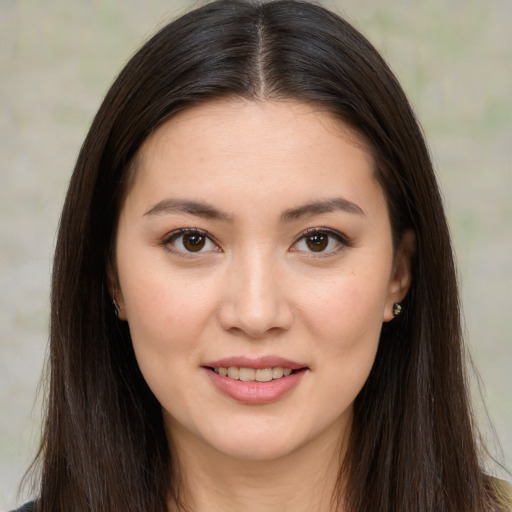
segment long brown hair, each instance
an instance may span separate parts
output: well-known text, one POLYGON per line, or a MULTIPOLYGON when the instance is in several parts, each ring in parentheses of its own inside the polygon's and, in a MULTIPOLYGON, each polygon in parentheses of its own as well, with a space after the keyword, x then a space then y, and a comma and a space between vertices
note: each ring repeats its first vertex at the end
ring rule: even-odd
POLYGON ((449 235, 439 191, 422 133, 400 85, 373 46, 343 19, 321 7, 296 0, 279 0, 268 3, 222 0, 197 9, 163 28, 131 59, 108 92, 92 124, 77 161, 62 214, 53 271, 48 411, 41 451, 42 471, 38 508, 41 512, 165 511, 169 494, 179 503, 179 478, 173 473, 159 405, 143 379, 136 362, 127 325, 115 317, 107 287, 106 268, 110 259, 119 209, 138 149, 149 134, 178 111, 210 99, 229 96, 260 100, 292 98, 311 103, 335 115, 359 134, 374 157, 376 176, 386 194, 396 244, 406 228, 415 230, 417 247, 413 263, 413 282, 399 319, 384 326, 375 363, 366 384, 356 399, 349 451, 340 468, 340 481, 346 482, 337 495, 349 512, 482 512, 491 510, 494 501, 481 469, 468 397, 463 355, 456 278, 449 235))

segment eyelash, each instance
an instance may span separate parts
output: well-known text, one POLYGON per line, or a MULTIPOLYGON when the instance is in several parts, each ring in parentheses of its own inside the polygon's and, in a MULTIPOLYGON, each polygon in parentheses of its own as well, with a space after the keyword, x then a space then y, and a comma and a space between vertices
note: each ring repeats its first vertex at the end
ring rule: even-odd
POLYGON ((303 251, 311 258, 318 258, 331 256, 336 254, 345 247, 352 247, 352 242, 347 236, 333 229, 324 227, 317 227, 308 229, 301 234, 293 244, 292 248, 302 241, 317 235, 325 235, 336 240, 338 245, 336 248, 326 251, 303 251))
MULTIPOLYGON (((291 252, 303 252, 308 254, 308 257, 313 258, 325 257, 336 254, 344 247, 350 247, 353 245, 346 235, 332 229, 323 227, 316 227, 305 230, 291 246, 291 252), (336 240, 338 247, 327 251, 322 250, 317 252, 313 251, 301 251, 293 248, 301 242, 313 237, 323 235, 336 240)), ((205 244, 209 242, 215 246, 214 252, 222 251, 215 241, 206 231, 196 228, 181 228, 170 233, 163 239, 162 244, 168 251, 183 257, 192 257, 196 254, 207 252, 211 252, 212 250, 203 251, 201 246, 199 251, 192 251, 177 249, 173 244, 181 237, 186 235, 193 236, 195 235, 203 239, 205 244)))
POLYGON ((195 235, 204 239, 206 243, 212 243, 217 248, 213 251, 217 252, 220 250, 218 245, 215 241, 206 231, 196 228, 182 228, 169 233, 162 241, 162 245, 170 252, 182 257, 193 257, 197 254, 211 251, 212 250, 204 251, 201 250, 197 251, 190 251, 178 249, 172 244, 180 238, 186 235, 193 236, 195 235))

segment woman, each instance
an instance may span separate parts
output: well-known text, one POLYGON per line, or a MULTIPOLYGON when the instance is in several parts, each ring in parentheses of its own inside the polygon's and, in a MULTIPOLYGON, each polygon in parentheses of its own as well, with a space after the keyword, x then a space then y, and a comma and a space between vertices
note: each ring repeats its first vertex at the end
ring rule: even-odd
POLYGON ((448 231, 436 182, 421 133, 399 84, 373 47, 342 19, 317 6, 290 0, 259 4, 228 0, 208 4, 164 28, 133 57, 105 97, 80 153, 62 215, 53 272, 49 401, 40 459, 43 468, 35 511, 187 510, 408 511, 510 510, 503 489, 484 475, 466 389, 455 273, 448 231))

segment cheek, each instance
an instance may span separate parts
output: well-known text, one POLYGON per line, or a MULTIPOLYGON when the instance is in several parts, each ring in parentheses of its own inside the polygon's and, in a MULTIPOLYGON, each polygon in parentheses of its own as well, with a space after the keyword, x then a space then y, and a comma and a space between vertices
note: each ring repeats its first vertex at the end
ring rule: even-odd
POLYGON ((148 385, 164 408, 170 411, 182 407, 193 399, 184 390, 180 383, 190 380, 190 367, 197 367, 201 359, 201 343, 212 319, 213 303, 213 294, 212 285, 195 286, 175 273, 171 277, 167 272, 155 271, 147 271, 143 274, 130 273, 123 284, 123 293, 132 343, 139 368, 148 385))
POLYGON ((316 347, 313 369, 321 382, 321 391, 316 398, 326 410, 330 410, 333 415, 341 414, 349 408, 365 383, 373 365, 379 344, 386 293, 385 280, 377 281, 374 275, 370 281, 358 279, 357 274, 352 274, 331 282, 330 286, 325 286, 313 296, 310 293, 307 303, 303 302, 304 318, 313 337, 316 347))
POLYGON ((205 328, 205 324, 210 321, 213 309, 212 298, 213 292, 211 283, 206 278, 199 287, 196 282, 191 282, 185 275, 171 274, 160 269, 148 269, 142 273, 135 268, 125 273, 129 278, 122 282, 122 288, 127 317, 135 350, 139 352, 143 350, 168 354, 170 350, 175 354, 192 348, 198 341, 200 332, 205 328))
POLYGON ((321 282, 316 281, 312 287, 305 287, 301 295, 300 307, 303 317, 308 323, 311 330, 316 334, 317 338, 341 351, 351 349, 354 344, 359 344, 365 340, 378 340, 382 324, 387 295, 387 282, 385 273, 360 273, 355 269, 331 277, 321 282))

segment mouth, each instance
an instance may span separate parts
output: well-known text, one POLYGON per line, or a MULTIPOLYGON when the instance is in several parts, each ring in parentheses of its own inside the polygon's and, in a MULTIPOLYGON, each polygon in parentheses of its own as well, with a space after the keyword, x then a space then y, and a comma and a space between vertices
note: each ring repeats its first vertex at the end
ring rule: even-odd
POLYGON ((203 367, 212 385, 222 394, 241 403, 249 405, 261 405, 276 402, 293 391, 303 379, 309 368, 298 362, 275 356, 264 356, 256 358, 243 357, 230 357, 206 363, 203 367))
POLYGON ((231 366, 228 367, 220 366, 218 367, 209 367, 208 369, 219 375, 230 379, 243 381, 244 382, 250 382, 254 381, 259 382, 268 382, 290 376, 293 373, 305 370, 305 368, 295 369, 279 366, 263 368, 255 368, 231 366))
POLYGON ((206 362, 203 367, 212 385, 222 394, 241 403, 251 405, 262 405, 278 401, 290 393, 299 386, 309 369, 304 363, 274 355, 264 355, 254 358, 243 356, 233 356, 206 362))

